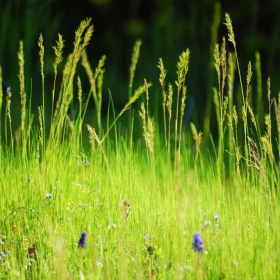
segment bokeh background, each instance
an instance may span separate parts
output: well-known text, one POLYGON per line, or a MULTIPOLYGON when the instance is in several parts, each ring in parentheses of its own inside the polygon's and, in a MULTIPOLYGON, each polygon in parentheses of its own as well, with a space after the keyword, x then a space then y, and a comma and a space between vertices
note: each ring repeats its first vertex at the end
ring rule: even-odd
MULTIPOLYGON (((32 93, 32 101, 36 110, 41 101, 41 84, 38 42, 39 34, 43 33, 45 48, 45 64, 46 94, 51 100, 51 91, 53 83, 53 67, 54 55, 52 47, 57 39, 57 33, 62 34, 66 44, 64 52, 64 63, 73 46, 74 33, 81 21, 87 17, 92 17, 95 30, 91 43, 87 51, 93 70, 102 54, 107 56, 103 88, 104 101, 103 106, 105 116, 109 97, 108 90, 111 91, 116 108, 121 109, 128 99, 128 91, 129 69, 133 44, 138 39, 142 40, 141 54, 135 75, 134 88, 142 84, 144 78, 153 83, 153 87, 150 92, 151 96, 151 102, 155 115, 160 117, 161 109, 161 89, 158 81, 159 73, 157 66, 158 60, 162 56, 167 72, 167 82, 175 83, 176 75, 176 64, 180 53, 188 47, 191 53, 190 68, 187 78, 188 95, 195 100, 195 106, 190 119, 197 124, 198 129, 203 130, 203 120, 207 106, 212 110, 210 128, 215 131, 215 117, 212 98, 212 87, 218 85, 213 65, 213 49, 216 42, 222 43, 222 37, 228 35, 224 24, 226 11, 230 14, 233 23, 242 75, 245 85, 247 66, 251 60, 254 74, 255 52, 260 51, 263 83, 263 98, 266 103, 266 80, 269 75, 271 79, 272 95, 277 97, 280 85, 280 0, 261 1, 257 0, 218 1, 204 0, 121 0, 9 0, 5 1, 0 0, 0 64, 2 68, 3 81, 12 87, 13 93, 13 102, 17 102, 19 89, 17 53, 20 39, 24 41, 25 63, 25 81, 27 94, 32 93)), ((84 71, 80 65, 77 72, 81 77, 85 91, 89 91, 89 85, 84 71)), ((256 75, 253 74, 252 91, 253 97, 256 87, 256 75)), ((235 91, 240 90, 237 77, 235 91)), ((228 51, 233 49, 228 41, 227 45, 228 51)))

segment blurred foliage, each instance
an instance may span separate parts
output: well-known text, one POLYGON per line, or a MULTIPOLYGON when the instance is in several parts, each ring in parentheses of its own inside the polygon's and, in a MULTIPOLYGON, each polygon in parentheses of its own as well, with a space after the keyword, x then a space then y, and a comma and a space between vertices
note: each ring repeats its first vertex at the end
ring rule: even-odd
MULTIPOLYGON (((275 0, 263 1, 258 0, 240 1, 222 1, 220 5, 211 0, 198 1, 168 0, 127 0, 123 1, 111 0, 84 0, 80 1, 56 0, 12 0, 0 2, 0 61, 3 71, 3 81, 7 84, 11 84, 16 97, 18 93, 18 67, 17 56, 19 40, 24 40, 26 90, 28 95, 32 92, 36 104, 40 104, 41 90, 40 68, 37 45, 39 34, 43 33, 45 48, 45 68, 46 84, 46 93, 51 96, 53 73, 52 67, 54 58, 52 47, 57 39, 57 33, 61 33, 66 41, 64 61, 73 46, 74 32, 82 19, 92 16, 95 29, 92 42, 88 49, 89 61, 94 69, 99 59, 104 53, 107 57, 106 68, 104 79, 104 96, 108 98, 104 103, 104 112, 106 112, 109 98, 108 89, 112 92, 113 99, 118 109, 127 101, 128 93, 129 68, 133 44, 138 38, 143 41, 139 62, 137 66, 134 85, 138 87, 142 83, 144 78, 154 83, 151 92, 151 104, 156 110, 156 115, 162 112, 157 112, 161 98, 157 67, 158 59, 162 56, 167 72, 167 82, 175 83, 176 75, 176 64, 180 53, 187 47, 191 50, 190 65, 190 70, 187 78, 188 94, 194 96, 196 103, 196 110, 192 118, 198 125, 199 129, 203 130, 203 117, 205 113, 215 115, 211 112, 212 94, 212 87, 217 84, 213 64, 213 47, 216 42, 222 43, 222 36, 227 36, 226 28, 223 23, 225 11, 229 13, 232 19, 243 78, 245 81, 248 61, 255 63, 255 52, 259 50, 261 57, 261 64, 264 81, 270 75, 272 83, 272 95, 277 95, 279 89, 280 37, 280 2, 275 0)), ((89 83, 81 66, 78 70, 81 77, 83 88, 89 90, 89 83)), ((252 93, 256 90, 255 76, 253 74, 252 93)), ((263 92, 265 93, 266 82, 263 82, 263 92)), ((231 44, 227 44, 228 50, 232 50, 231 44)), ((238 91, 238 80, 234 92, 238 91)))

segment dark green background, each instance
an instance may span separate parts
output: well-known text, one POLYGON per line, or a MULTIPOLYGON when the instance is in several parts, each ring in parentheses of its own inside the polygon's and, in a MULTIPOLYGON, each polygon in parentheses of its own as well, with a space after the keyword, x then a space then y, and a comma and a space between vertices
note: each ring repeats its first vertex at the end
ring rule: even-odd
MULTIPOLYGON (((64 53, 64 63, 67 56, 72 50, 75 32, 81 20, 87 17, 92 17, 95 28, 91 44, 87 50, 92 67, 94 70, 101 55, 105 54, 107 57, 104 81, 104 97, 103 108, 105 117, 108 103, 108 88, 111 92, 116 107, 119 111, 128 99, 128 90, 129 68, 133 44, 138 38, 143 41, 139 63, 137 67, 134 84, 134 89, 142 84, 144 78, 153 83, 153 87, 150 92, 155 114, 160 114, 162 110, 155 110, 161 102, 161 94, 158 79, 159 72, 156 66, 161 56, 167 69, 167 82, 173 82, 176 78, 176 64, 180 53, 188 47, 191 51, 190 68, 187 78, 188 94, 195 96, 196 106, 192 118, 199 129, 203 130, 203 122, 206 101, 212 94, 211 88, 217 85, 214 69, 212 62, 211 27, 214 20, 214 10, 216 9, 216 19, 220 15, 220 23, 216 41, 220 43, 223 36, 227 36, 227 31, 224 24, 226 11, 230 14, 233 24, 237 44, 237 48, 244 84, 246 80, 246 74, 248 62, 252 62, 254 74, 255 51, 259 51, 261 55, 264 96, 264 102, 266 98, 265 92, 267 76, 271 76, 272 88, 272 95, 278 95, 280 77, 280 1, 273 0, 267 1, 254 0, 246 1, 226 1, 218 2, 206 0, 202 1, 193 0, 185 1, 157 0, 153 1, 147 0, 82 0, 77 1, 59 0, 11 0, 0 2, 0 62, 3 72, 3 81, 11 86, 13 90, 13 102, 17 102, 19 85, 18 78, 18 65, 17 56, 19 40, 24 40, 25 62, 25 79, 27 95, 32 91, 32 97, 35 109, 41 101, 41 86, 40 67, 37 42, 40 32, 44 35, 45 53, 46 94, 50 99, 53 82, 53 66, 54 56, 52 47, 57 39, 57 32, 61 33, 66 41, 66 47, 64 53)), ((90 89, 83 69, 79 66, 78 73, 82 79, 83 87, 86 92, 90 89)), ((214 111, 212 107, 211 125, 214 132, 216 124, 214 111)), ((257 75, 253 75, 252 88, 253 96, 256 88, 255 79, 257 75)), ((232 50, 231 43, 227 42, 228 50, 232 50)), ((238 91, 238 80, 236 76, 236 91, 238 91)), ((94 106, 93 101, 90 106, 94 106)))

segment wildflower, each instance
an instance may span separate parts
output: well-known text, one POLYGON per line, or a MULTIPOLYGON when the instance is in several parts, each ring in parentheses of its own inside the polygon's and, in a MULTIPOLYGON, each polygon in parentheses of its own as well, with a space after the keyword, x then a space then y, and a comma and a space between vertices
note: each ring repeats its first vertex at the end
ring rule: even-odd
POLYGON ((86 244, 86 237, 87 233, 84 231, 83 231, 79 240, 78 247, 85 248, 86 244))
POLYGON ((48 193, 46 195, 46 199, 51 199, 52 198, 52 194, 48 193))
POLYGON ((150 256, 154 255, 155 251, 155 249, 151 242, 151 238, 149 234, 145 234, 144 236, 145 242, 146 240, 146 245, 145 247, 147 250, 149 254, 150 255, 152 255, 150 256))
POLYGON ((0 261, 4 260, 6 256, 6 254, 3 250, 1 253, 0 251, 0 261))
POLYGON ((218 229, 219 228, 219 224, 220 216, 216 214, 215 216, 214 214, 215 224, 215 228, 218 229))
POLYGON ((203 242, 199 233, 195 233, 194 236, 194 240, 192 246, 193 244, 193 249, 197 252, 202 252, 204 248, 203 247, 203 242))
POLYGON ((150 242, 150 238, 151 239, 149 234, 145 234, 144 237, 144 238, 146 242, 150 242))
POLYGON ((214 218, 216 222, 218 222, 220 218, 220 216, 216 214, 215 216, 214 214, 214 218))
POLYGON ((205 221, 203 226, 202 227, 202 228, 206 228, 210 226, 211 224, 211 222, 207 220, 208 221, 205 221))

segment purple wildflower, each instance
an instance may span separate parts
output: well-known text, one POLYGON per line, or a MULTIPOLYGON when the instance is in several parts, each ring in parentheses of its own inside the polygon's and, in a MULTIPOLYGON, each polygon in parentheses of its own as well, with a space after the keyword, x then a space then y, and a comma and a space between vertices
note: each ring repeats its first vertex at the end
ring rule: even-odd
POLYGON ((204 248, 203 246, 203 242, 199 233, 195 233, 194 236, 194 240, 192 244, 193 245, 193 249, 197 252, 202 252, 204 248))
POLYGON ((83 231, 79 240, 78 247, 83 248, 85 248, 86 244, 86 237, 87 233, 84 231, 83 231))

